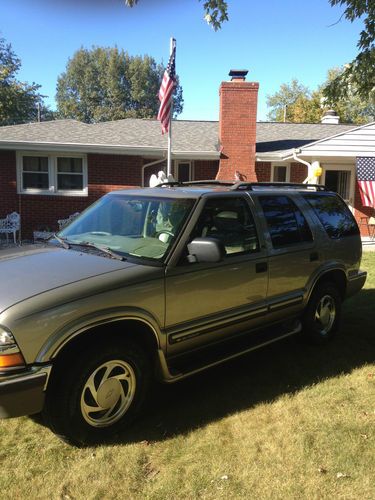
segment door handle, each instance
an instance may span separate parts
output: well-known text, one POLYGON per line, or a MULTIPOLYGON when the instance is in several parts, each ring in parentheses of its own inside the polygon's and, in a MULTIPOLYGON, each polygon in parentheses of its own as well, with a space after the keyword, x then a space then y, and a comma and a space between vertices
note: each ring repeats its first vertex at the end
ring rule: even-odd
POLYGON ((310 262, 317 261, 319 260, 319 256, 318 252, 312 252, 310 255, 310 262))
POLYGON ((256 263, 256 273, 260 273, 265 272, 268 270, 268 266, 267 262, 256 263))

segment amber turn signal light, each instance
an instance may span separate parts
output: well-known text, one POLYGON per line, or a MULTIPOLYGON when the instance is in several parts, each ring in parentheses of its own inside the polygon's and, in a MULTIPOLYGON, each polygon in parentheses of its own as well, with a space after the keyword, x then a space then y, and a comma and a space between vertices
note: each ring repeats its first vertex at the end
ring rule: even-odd
POLYGON ((16 353, 12 354, 6 354, 0 355, 0 370, 4 368, 9 368, 23 366, 25 363, 23 357, 20 353, 16 353))

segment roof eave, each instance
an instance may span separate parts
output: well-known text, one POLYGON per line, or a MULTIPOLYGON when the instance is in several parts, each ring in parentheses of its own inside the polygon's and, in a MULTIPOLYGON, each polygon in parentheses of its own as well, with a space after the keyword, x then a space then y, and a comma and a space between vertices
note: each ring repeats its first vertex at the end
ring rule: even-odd
POLYGON ((358 156, 375 157, 374 151, 363 151, 359 154, 358 150, 356 151, 341 151, 337 149, 335 150, 316 150, 313 149, 309 150, 305 150, 298 153, 298 157, 312 157, 316 158, 323 157, 331 157, 354 158, 358 156))
POLYGON ((259 153, 256 154, 256 161, 267 162, 282 161, 286 159, 291 155, 291 151, 289 150, 287 151, 281 151, 273 153, 269 152, 259 153))
MULTIPOLYGON (((142 147, 123 145, 113 145, 93 144, 71 143, 39 142, 31 141, 8 141, 0 140, 0 149, 5 149, 35 151, 67 152, 84 153, 112 154, 129 155, 134 155, 153 158, 158 157, 164 157, 168 148, 142 147)), ((172 151, 173 158, 180 159, 219 159, 220 153, 216 151, 172 151)))

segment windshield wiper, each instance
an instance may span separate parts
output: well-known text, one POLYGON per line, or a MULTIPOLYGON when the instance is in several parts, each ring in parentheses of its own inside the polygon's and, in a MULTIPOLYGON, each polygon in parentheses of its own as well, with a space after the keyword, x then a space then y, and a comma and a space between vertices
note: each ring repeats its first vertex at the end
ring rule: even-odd
POLYGON ((58 234, 54 234, 53 237, 54 238, 62 245, 64 249, 70 249, 70 244, 62 238, 58 236, 56 235, 58 234))
POLYGON ((71 242, 70 240, 69 244, 63 240, 66 245, 69 245, 69 248, 74 245, 75 246, 79 246, 96 249, 106 254, 115 259, 123 261, 127 259, 123 256, 115 252, 108 247, 104 247, 90 242, 71 242))

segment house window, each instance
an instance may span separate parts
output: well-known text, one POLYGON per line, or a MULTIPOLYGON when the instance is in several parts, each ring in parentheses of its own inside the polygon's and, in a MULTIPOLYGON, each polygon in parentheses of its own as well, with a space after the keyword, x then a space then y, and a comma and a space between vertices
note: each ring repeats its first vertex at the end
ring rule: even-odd
POLYGON ((82 158, 58 157, 57 160, 57 187, 58 191, 70 190, 81 191, 83 190, 83 162, 82 158))
POLYGON ((47 154, 21 153, 17 153, 18 189, 18 193, 37 194, 49 194, 75 196, 87 196, 88 192, 87 183, 87 161, 84 155, 47 154))
POLYGON ((271 181, 274 182, 289 182, 290 180, 289 166, 287 165, 274 165, 272 166, 272 170, 271 181))
POLYGON ((191 180, 192 178, 191 166, 191 162, 178 162, 177 167, 177 180, 180 182, 186 182, 191 180))
POLYGON ((22 184, 24 190, 30 189, 47 190, 49 189, 49 176, 48 157, 28 156, 23 156, 22 175, 22 184))

